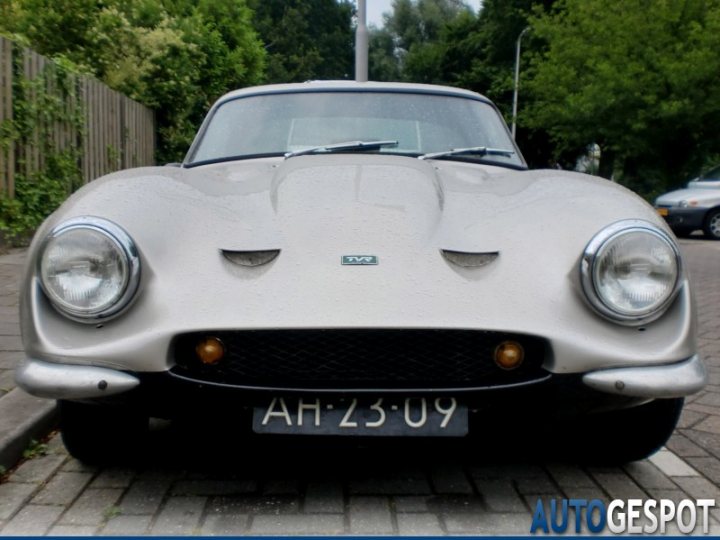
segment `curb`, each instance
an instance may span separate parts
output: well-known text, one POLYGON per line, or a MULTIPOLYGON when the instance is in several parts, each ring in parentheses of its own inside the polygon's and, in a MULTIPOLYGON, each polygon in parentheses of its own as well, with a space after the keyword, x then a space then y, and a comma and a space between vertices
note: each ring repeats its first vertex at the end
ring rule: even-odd
POLYGON ((0 466, 9 469, 15 466, 32 439, 39 440, 49 433, 56 423, 56 410, 54 401, 33 397, 16 387, 0 399, 0 466))

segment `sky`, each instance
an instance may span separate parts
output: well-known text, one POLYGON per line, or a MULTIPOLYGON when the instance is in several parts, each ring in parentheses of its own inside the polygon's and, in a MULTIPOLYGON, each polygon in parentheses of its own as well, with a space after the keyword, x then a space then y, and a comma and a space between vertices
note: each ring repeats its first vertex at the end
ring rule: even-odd
MULTIPOLYGON (((382 25, 383 21, 382 17, 382 13, 391 11, 392 0, 366 0, 367 12, 367 19, 368 25, 373 24, 378 27, 382 25)), ((478 11, 482 0, 465 0, 466 3, 471 6, 474 11, 478 11)))

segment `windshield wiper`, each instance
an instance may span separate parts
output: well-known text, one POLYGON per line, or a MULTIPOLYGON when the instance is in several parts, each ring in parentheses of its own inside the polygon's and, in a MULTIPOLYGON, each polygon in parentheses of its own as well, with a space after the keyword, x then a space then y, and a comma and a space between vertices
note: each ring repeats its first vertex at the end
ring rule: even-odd
POLYGON ((397 140, 382 140, 378 141, 350 141, 314 147, 285 153, 284 155, 285 159, 297 156, 322 153, 329 153, 345 151, 362 150, 376 149, 384 147, 395 147, 399 144, 397 140))
POLYGON ((440 158, 442 157, 460 155, 478 155, 482 156, 487 155, 501 155, 509 157, 516 153, 514 150, 494 148, 483 146, 477 146, 479 147, 462 148, 432 153, 427 153, 417 157, 421 160, 440 158))

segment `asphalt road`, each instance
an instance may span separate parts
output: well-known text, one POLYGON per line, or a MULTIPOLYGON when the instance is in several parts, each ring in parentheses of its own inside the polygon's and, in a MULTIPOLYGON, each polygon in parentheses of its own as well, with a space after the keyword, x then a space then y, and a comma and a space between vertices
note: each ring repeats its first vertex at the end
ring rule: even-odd
MULTIPOLYGON (((546 441, 529 441, 518 447, 492 452, 470 452, 450 447, 427 447, 416 443, 399 446, 359 447, 320 444, 303 446, 291 440, 270 449, 234 436, 233 417, 223 412, 226 429, 219 431, 203 426, 158 426, 142 463, 131 467, 97 468, 84 466, 67 455, 57 435, 0 483, 0 535, 123 535, 360 534, 416 535, 475 534, 527 534, 537 498, 660 499, 710 498, 720 501, 720 243, 694 239, 681 242, 699 306, 700 349, 710 373, 710 386, 688 400, 679 426, 666 448, 650 459, 621 467, 584 467, 537 454, 546 441)), ((21 252, 0 259, 0 333, 8 334, 18 325, 11 315, 21 252)), ((0 337, 0 388, 10 389, 13 363, 19 355, 19 342, 12 334, 0 337)), ((711 511, 711 533, 720 535, 720 508, 711 511)))

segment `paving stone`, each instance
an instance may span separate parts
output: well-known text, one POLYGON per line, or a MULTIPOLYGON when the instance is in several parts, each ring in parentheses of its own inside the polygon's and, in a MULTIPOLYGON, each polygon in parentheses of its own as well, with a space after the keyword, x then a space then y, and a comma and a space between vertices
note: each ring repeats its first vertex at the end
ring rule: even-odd
MULTIPOLYGON (((711 407, 720 408, 720 394, 716 393, 705 392, 700 395, 694 402, 695 404, 702 405, 706 405, 711 407)), ((688 406, 689 410, 695 410, 695 408, 688 406)))
POLYGON ((480 513, 486 512, 486 508, 483 498, 478 495, 440 495, 426 499, 430 512, 441 514, 480 513))
POLYGON ((154 480, 143 479, 134 481, 119 504, 119 509, 122 514, 154 514, 158 509, 162 501, 170 486, 171 481, 158 479, 154 480))
POLYGON ((85 464, 74 458, 70 458, 61 466, 61 471, 66 472, 79 472, 95 474, 99 470, 97 466, 89 465, 85 464))
POLYGON ((60 524, 71 525, 98 525, 106 519, 107 515, 117 508, 116 504, 123 492, 122 488, 104 488, 102 489, 86 489, 63 516, 60 521, 60 524))
POLYGON ((676 486, 674 486, 674 489, 656 489, 650 488, 648 491, 650 497, 658 500, 663 499, 668 499, 676 503, 688 498, 688 495, 676 486))
POLYGON ((473 478, 494 479, 519 478, 528 478, 543 477, 545 473, 540 465, 528 464, 493 464, 489 465, 475 465, 469 467, 470 476, 473 478))
POLYGON ((167 500, 151 530, 151 534, 156 535, 170 536, 179 535, 192 535, 196 534, 203 511, 207 501, 206 497, 173 497, 167 500))
MULTIPOLYGON (((607 497, 599 487, 593 488, 587 488, 570 487, 562 489, 566 499, 586 499, 588 500, 595 499, 605 500, 607 497)), ((548 500, 551 497, 542 496, 544 500, 548 500)), ((530 508, 534 508, 533 504, 530 508)))
POLYGON ((720 488, 705 478, 701 477, 676 477, 672 479, 680 488, 692 498, 715 499, 716 501, 720 500, 720 488))
POLYGON ((677 476, 699 476, 699 473, 680 458, 671 452, 663 449, 658 452, 649 458, 649 461, 665 474, 672 477, 677 476))
POLYGON ((119 515, 110 519, 100 533, 101 535, 116 536, 141 536, 146 535, 153 516, 141 515, 119 515))
POLYGON ((432 483, 436 492, 442 494, 469 494, 473 493, 473 488, 468 476, 461 467, 454 465, 445 465, 434 468, 431 474, 432 483))
POLYGON ((28 460, 15 470, 10 479, 11 482, 32 483, 39 483, 46 482, 60 467, 65 460, 65 456, 53 454, 48 454, 43 456, 39 456, 33 459, 28 460))
POLYGON ((560 496, 560 489, 551 481, 549 477, 537 477, 535 478, 519 478, 515 480, 517 486, 518 492, 524 495, 530 495, 534 494, 541 495, 555 495, 560 496))
POLYGON ((706 451, 678 431, 677 430, 666 444, 666 447, 676 455, 683 458, 692 457, 702 457, 710 455, 706 451))
POLYGON ((399 513, 396 515, 398 530, 399 534, 403 536, 441 536, 445 534, 442 528, 438 517, 432 514, 422 513, 399 513))
MULTIPOLYGON (((15 336, 20 336, 20 327, 18 323, 0 323, 0 335, 15 336)), ((4 360, 3 355, 0 355, 0 365, 4 360)))
POLYGON ((689 430, 681 430, 682 434, 703 449, 716 457, 720 457, 720 438, 715 434, 688 429, 689 430))
MULTIPOLYGON (((703 401, 699 401, 701 397, 704 398, 711 395, 705 392, 702 392, 695 396, 695 401, 687 401, 691 398, 686 398, 686 402, 683 410, 691 411, 707 415, 716 415, 720 414, 720 407, 713 405, 707 403, 707 398, 703 401)), ((715 399, 711 399, 712 403, 717 401, 715 399)))
POLYGON ((23 484, 11 482, 10 483, 0 484, 0 520, 7 520, 11 518, 31 496, 38 487, 34 484, 23 484))
POLYGON ((400 496, 393 498, 393 504, 397 513, 413 513, 415 512, 424 513, 429 511, 428 504, 428 496, 400 496))
POLYGON ((96 527, 92 526, 59 525, 57 525, 51 528, 47 536, 91 536, 95 535, 96 527))
POLYGON ((657 489, 673 489, 675 485, 662 471, 649 461, 644 460, 625 465, 625 471, 640 485, 646 489, 650 488, 657 489))
MULTIPOLYGON (((20 352, 24 350, 23 344, 21 339, 19 335, 0 335, 0 351, 7 351, 20 352)), ((17 307, 13 306, 10 310, 16 311, 17 307)))
POLYGON ((430 494, 431 490, 426 475, 420 472, 401 475, 389 475, 385 477, 354 480, 350 482, 349 490, 350 494, 357 495, 387 494, 390 495, 417 495, 430 494))
POLYGON ((684 459, 690 466, 712 481, 715 485, 720 485, 720 460, 713 457, 688 457, 684 459))
POLYGON ((484 513, 479 514, 452 514, 443 517, 445 527, 450 534, 495 535, 525 535, 529 534, 531 522, 531 514, 523 515, 515 513, 500 514, 484 513))
POLYGON ((620 499, 630 499, 637 498, 642 499, 646 498, 646 494, 630 477, 623 473, 597 473, 594 476, 602 488, 608 493, 611 498, 620 499))
POLYGON ((707 415, 703 420, 695 424, 692 429, 700 431, 703 431, 715 434, 720 434, 720 416, 711 415, 707 415))
POLYGON ((4 536, 40 536, 45 534, 54 523, 63 511, 63 507, 57 506, 39 505, 31 504, 26 506, 10 520, 0 532, 4 536))
POLYGON ((208 505, 208 512, 215 513, 254 514, 273 514, 277 515, 282 514, 297 513, 299 510, 299 502, 297 497, 293 496, 246 496, 224 497, 215 497, 211 499, 208 505))
POLYGON ((108 468, 110 469, 104 469, 92 482, 90 486, 92 488, 124 488, 129 486, 136 473, 135 470, 127 469, 108 468))
POLYGON ((696 424, 708 416, 704 413, 695 411, 690 409, 684 408, 678 423, 678 428, 689 428, 696 424))
POLYGON ((556 464, 552 464, 547 467, 551 476, 562 489, 573 487, 574 488, 597 488, 597 486, 590 476, 589 476, 580 468, 568 465, 556 464))
POLYGON ((228 481, 214 480, 186 480, 175 483, 172 489, 172 495, 206 495, 210 496, 217 495, 236 495, 252 493, 257 490, 257 484, 253 481, 238 481, 232 480, 228 481))
POLYGON ((0 370, 0 389, 5 393, 10 391, 16 387, 14 376, 14 370, 6 369, 8 370, 0 370))
POLYGON ((393 534, 393 529, 392 517, 389 506, 389 500, 385 497, 351 497, 349 503, 349 516, 350 530, 351 534, 362 535, 393 534))
POLYGON ((344 509, 343 486, 338 482, 312 482, 306 487, 303 509, 304 512, 309 514, 328 513, 343 513, 344 509))
POLYGON ((490 480, 476 479, 476 486, 490 510, 503 513, 510 512, 527 512, 524 502, 517 491, 509 480, 490 480))
POLYGON ((47 504, 66 505, 71 503, 82 491, 91 479, 92 475, 89 473, 67 472, 57 472, 51 479, 38 493, 33 499, 33 504, 47 504))
POLYGON ((202 535, 207 536, 238 536, 243 535, 247 532, 249 520, 249 515, 233 514, 228 515, 209 515, 202 526, 202 535))
POLYGON ((344 533, 344 519, 342 515, 333 515, 329 514, 315 515, 297 514, 299 515, 259 515, 252 518, 249 534, 254 535, 336 535, 344 533))

